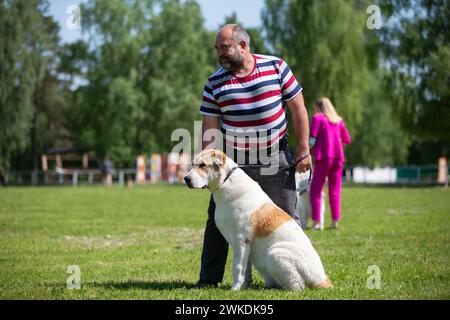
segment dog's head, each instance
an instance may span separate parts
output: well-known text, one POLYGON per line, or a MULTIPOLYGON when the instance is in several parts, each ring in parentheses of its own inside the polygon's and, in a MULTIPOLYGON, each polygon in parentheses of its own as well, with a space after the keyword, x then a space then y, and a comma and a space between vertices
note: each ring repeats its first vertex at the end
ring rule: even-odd
MULTIPOLYGON (((216 149, 208 149, 203 151, 195 157, 192 168, 184 178, 186 185, 190 188, 208 188, 209 190, 213 190, 219 186, 226 174, 227 157, 225 153, 216 149)), ((229 158, 228 161, 232 161, 229 158)))

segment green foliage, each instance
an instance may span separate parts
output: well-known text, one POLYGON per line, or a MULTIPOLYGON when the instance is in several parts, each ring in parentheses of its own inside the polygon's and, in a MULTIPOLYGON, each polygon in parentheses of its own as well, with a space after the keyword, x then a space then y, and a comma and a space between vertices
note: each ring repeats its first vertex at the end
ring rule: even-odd
POLYGON ((450 2, 445 0, 435 1, 418 0, 416 1, 389 1, 389 5, 393 8, 391 17, 392 24, 388 24, 384 37, 383 47, 385 55, 391 66, 392 74, 390 81, 392 96, 392 105, 404 129, 415 143, 421 142, 421 145, 440 143, 441 151, 437 154, 430 155, 429 160, 434 162, 439 155, 450 155, 450 49, 450 2))
MULTIPOLYGON (((131 164, 137 153, 168 152, 176 142, 169 141, 172 130, 185 127, 192 132, 194 120, 200 120, 198 110, 205 81, 217 66, 214 47, 215 32, 205 30, 200 8, 196 1, 165 0, 91 1, 81 5, 83 30, 88 39, 69 44, 59 44, 57 24, 48 15, 47 0, 18 0, 0 2, 0 131, 0 172, 10 169, 37 168, 39 156, 46 147, 77 145, 94 151, 99 158, 109 154, 118 166, 131 164)), ((410 163, 434 163, 437 157, 450 154, 450 85, 449 2, 444 0, 434 1, 376 0, 384 17, 381 30, 369 30, 366 26, 368 1, 348 0, 295 1, 289 0, 266 0, 262 29, 249 28, 252 52, 278 55, 286 60, 304 88, 303 93, 311 116, 314 101, 323 96, 330 97, 349 129, 354 143, 346 149, 348 162, 374 166, 410 163)), ((223 23, 237 23, 236 14, 231 14, 223 23)))
POLYGON ((31 142, 30 146, 31 150, 27 149, 25 155, 27 152, 31 153, 32 163, 32 169, 39 169, 38 163, 40 163, 40 156, 46 148, 70 146, 72 138, 71 133, 68 128, 66 113, 69 107, 67 98, 61 83, 54 73, 54 70, 47 70, 50 66, 48 63, 44 78, 40 82, 37 87, 34 94, 34 115, 31 128, 31 142))
POLYGON ((303 93, 310 116, 313 112, 313 102, 324 96, 329 97, 333 102, 338 112, 345 120, 352 137, 356 139, 363 117, 363 111, 366 106, 364 97, 369 88, 370 73, 365 41, 365 11, 359 9, 350 1, 337 1, 333 0, 313 1, 267 0, 265 9, 263 13, 264 29, 267 35, 267 39, 275 52, 286 60, 304 89, 303 93))
POLYGON ((388 92, 389 88, 386 85, 387 70, 384 74, 378 71, 374 75, 369 83, 371 90, 366 94, 361 123, 358 124, 357 129, 358 134, 357 138, 352 140, 352 147, 348 151, 348 158, 355 164, 362 164, 373 167, 378 166, 405 164, 407 160, 408 152, 408 147, 410 143, 408 135, 401 129, 398 118, 394 113, 388 92))
POLYGON ((204 29, 200 6, 194 1, 187 1, 182 4, 177 1, 165 1, 160 14, 152 20, 150 51, 144 58, 149 70, 149 77, 144 82, 144 90, 152 110, 147 111, 149 130, 148 135, 153 144, 148 144, 148 148, 156 151, 169 151, 173 144, 170 140, 170 133, 177 128, 186 128, 193 132, 193 121, 200 119, 198 111, 201 100, 201 93, 207 77, 214 71, 213 67, 208 64, 210 54, 206 48, 212 48, 212 43, 205 42, 209 39, 208 32, 204 29))
MULTIPOLYGON (((170 151, 172 144, 169 136, 173 130, 181 127, 193 129, 193 120, 199 119, 198 112, 204 81, 213 70, 209 63, 210 58, 205 47, 209 34, 203 27, 203 19, 198 4, 193 1, 180 2, 175 0, 152 2, 139 0, 126 2, 115 0, 113 1, 91 1, 82 7, 83 14, 83 30, 90 35, 89 43, 95 43, 88 54, 81 50, 84 55, 84 65, 88 68, 87 77, 90 83, 78 89, 75 109, 71 116, 78 143, 93 149, 100 157, 110 154, 117 163, 130 161, 138 152, 170 151), (157 14, 153 13, 157 4, 160 10, 157 14)), ((75 54, 76 50, 68 50, 75 54)))
POLYGON ((265 28, 269 41, 278 54, 288 62, 304 88, 305 101, 311 112, 313 102, 323 96, 331 97, 338 111, 346 120, 350 131, 355 132, 355 127, 361 120, 363 102, 362 97, 366 90, 369 77, 364 41, 365 15, 363 11, 355 9, 350 2, 328 0, 315 2, 268 0, 263 16, 265 28))
POLYGON ((54 32, 49 32, 49 28, 55 28, 49 17, 45 16, 47 9, 47 3, 39 0, 19 0, 15 1, 0 1, 0 33, 2 38, 0 42, 0 165, 0 171, 10 168, 11 158, 24 150, 30 143, 29 136, 35 111, 34 106, 33 95, 37 87, 44 76, 49 53, 52 49, 54 32))
MULTIPOLYGON (((398 114, 396 107, 397 100, 392 96, 392 75, 380 53, 386 36, 384 31, 368 29, 366 24, 368 17, 366 10, 370 3, 366 1, 338 1, 332 0, 308 1, 267 0, 263 18, 267 39, 276 53, 284 57, 303 86, 306 105, 312 115, 314 101, 323 96, 330 97, 339 114, 343 117, 350 132, 353 142, 347 149, 347 161, 354 164, 365 164, 370 166, 383 165, 392 165, 405 163, 408 157, 409 135, 405 133, 401 126, 402 118, 398 114)), ((393 12, 394 8, 390 5, 382 3, 382 12, 393 12)), ((403 94, 402 99, 410 99, 410 95, 403 94)))

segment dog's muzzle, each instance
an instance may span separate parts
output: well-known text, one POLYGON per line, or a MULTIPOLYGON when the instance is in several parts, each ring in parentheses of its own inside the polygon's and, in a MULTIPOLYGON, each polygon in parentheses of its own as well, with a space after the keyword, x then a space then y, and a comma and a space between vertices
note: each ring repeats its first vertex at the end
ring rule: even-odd
MULTIPOLYGON (((195 188, 192 183, 190 177, 186 176, 184 178, 185 184, 190 188, 194 188, 195 190, 195 188)), ((204 186, 200 188, 203 189, 207 188, 207 185, 204 185, 204 186)))

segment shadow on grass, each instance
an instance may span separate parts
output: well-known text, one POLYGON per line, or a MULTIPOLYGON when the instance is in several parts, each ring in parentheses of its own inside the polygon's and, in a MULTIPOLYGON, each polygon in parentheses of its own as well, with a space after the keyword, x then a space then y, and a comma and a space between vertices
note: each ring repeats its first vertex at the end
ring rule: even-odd
MULTIPOLYGON (((148 281, 131 280, 127 281, 117 281, 95 282, 81 282, 81 288, 99 288, 115 290, 132 290, 136 289, 145 290, 162 290, 185 289, 190 290, 195 284, 195 282, 177 281, 148 281)), ((258 290, 272 290, 279 291, 279 289, 266 288, 263 281, 253 282, 249 289, 258 290)), ((52 288, 54 290, 66 290, 67 287, 66 283, 45 283, 46 287, 52 288)), ((227 283, 223 283, 217 288, 204 289, 207 290, 220 290, 227 291, 231 290, 231 284, 227 283)))
MULTIPOLYGON (((86 286, 92 287, 111 288, 109 289, 124 290, 138 289, 149 290, 162 290, 185 289, 190 289, 196 284, 184 281, 169 281, 165 282, 153 281, 130 281, 122 282, 115 281, 105 282, 95 282, 85 283, 86 286)), ((265 287, 263 282, 257 282, 253 283, 249 289, 260 290, 280 290, 278 289, 269 289, 265 287)), ((231 284, 222 284, 217 288, 211 288, 205 290, 222 290, 227 291, 231 290, 231 284)))
POLYGON ((145 290, 160 290, 183 289, 188 289, 195 284, 183 281, 169 281, 165 282, 153 281, 137 281, 129 280, 131 281, 120 282, 116 281, 102 282, 93 282, 85 283, 86 286, 93 287, 98 287, 114 289, 119 290, 144 289, 145 290))

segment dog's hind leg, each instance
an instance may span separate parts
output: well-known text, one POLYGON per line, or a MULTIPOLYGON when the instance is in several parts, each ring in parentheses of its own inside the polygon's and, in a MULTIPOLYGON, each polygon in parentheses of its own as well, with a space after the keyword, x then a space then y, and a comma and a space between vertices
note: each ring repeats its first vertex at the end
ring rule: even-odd
POLYGON ((295 257, 293 257, 290 251, 282 248, 275 248, 270 250, 268 260, 268 265, 267 270, 269 274, 276 286, 285 290, 297 291, 305 289, 305 284, 304 280, 298 270, 295 257))
POLYGON ((261 275, 263 276, 265 284, 265 288, 270 289, 280 289, 281 287, 272 277, 265 268, 264 270, 258 270, 261 275))
POLYGON ((280 289, 282 288, 273 278, 269 276, 266 276, 264 277, 265 281, 265 287, 268 289, 280 289))
POLYGON ((325 278, 327 279, 322 282, 311 285, 310 287, 318 289, 325 288, 334 288, 334 287, 330 279, 329 278, 325 278))

